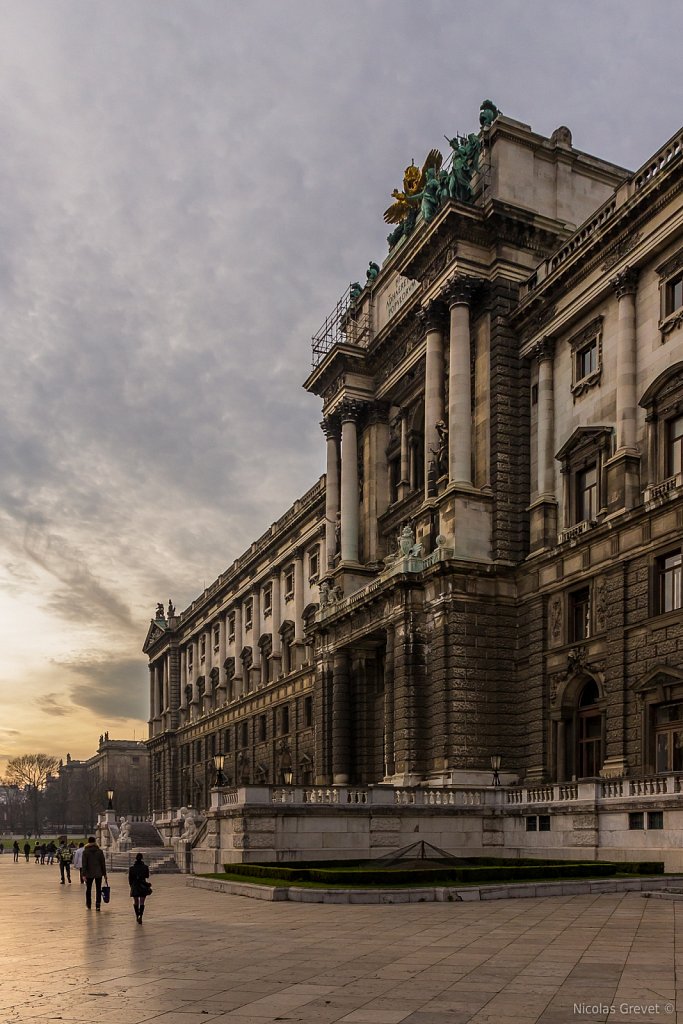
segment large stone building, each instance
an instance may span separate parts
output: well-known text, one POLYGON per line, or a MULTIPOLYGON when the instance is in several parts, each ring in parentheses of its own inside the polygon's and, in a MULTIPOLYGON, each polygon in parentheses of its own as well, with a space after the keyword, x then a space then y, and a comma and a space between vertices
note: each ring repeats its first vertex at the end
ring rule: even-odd
MULTIPOLYGON (((321 397, 327 473, 181 614, 159 607, 144 644, 150 663, 151 803, 160 821, 172 820, 182 804, 208 810, 219 753, 231 796, 214 797, 214 819, 247 800, 286 803, 290 815, 315 803, 422 807, 422 833, 436 804, 441 818, 430 834, 463 849, 494 847, 540 849, 514 830, 555 832, 544 845, 565 845, 634 847, 629 832, 663 832, 680 812, 676 772, 683 770, 683 638, 681 587, 683 520, 683 132, 677 135, 635 174, 575 149, 567 127, 546 138, 484 103, 479 135, 453 139, 451 165, 432 150, 422 170, 410 166, 385 218, 397 224, 383 265, 370 264, 365 285, 352 284, 313 342, 314 365, 304 387, 321 397), (445 803, 461 810, 444 826, 445 803), (504 786, 489 794, 493 768, 504 786), (478 821, 464 825, 468 801, 478 821)), ((262 850, 312 851, 276 823, 262 850)), ((242 856, 250 841, 233 842, 212 826, 222 857, 242 856)), ((667 846, 665 837, 638 836, 642 849, 667 846)), ((397 827, 394 843, 415 828, 412 818, 397 827)))

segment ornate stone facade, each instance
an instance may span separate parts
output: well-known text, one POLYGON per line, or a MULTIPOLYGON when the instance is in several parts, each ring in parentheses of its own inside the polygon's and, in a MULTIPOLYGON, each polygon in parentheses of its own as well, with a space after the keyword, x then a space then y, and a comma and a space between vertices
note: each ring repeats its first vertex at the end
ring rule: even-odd
POLYGON ((340 340, 325 350, 304 386, 321 398, 327 474, 184 612, 153 619, 145 646, 150 662, 152 808, 166 814, 183 803, 206 808, 216 776, 213 755, 224 755, 224 780, 232 784, 449 786, 489 783, 493 757, 500 757, 502 782, 549 783, 683 771, 683 613, 681 609, 683 334, 676 329, 683 305, 680 211, 683 164, 678 157, 650 162, 653 172, 635 174, 573 149, 566 129, 547 140, 501 114, 481 131, 479 161, 466 202, 449 197, 393 240, 389 255, 342 315, 340 340), (360 317, 366 325, 361 335, 343 331, 360 317))

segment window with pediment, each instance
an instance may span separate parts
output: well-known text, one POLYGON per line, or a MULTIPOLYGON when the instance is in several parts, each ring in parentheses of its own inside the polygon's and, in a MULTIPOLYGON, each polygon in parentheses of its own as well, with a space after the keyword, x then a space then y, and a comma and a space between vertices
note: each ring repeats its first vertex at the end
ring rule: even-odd
POLYGON ((683 324, 683 250, 681 250, 655 269, 659 277, 660 291, 660 320, 659 325, 662 342, 666 342, 668 335, 683 324))
POLYGON ((599 315, 568 341, 572 351, 572 379, 571 390, 575 400, 586 391, 599 383, 602 372, 602 341, 603 317, 599 315))
POLYGON ((652 669, 633 689, 642 702, 643 738, 643 772, 647 774, 664 774, 683 771, 683 670, 672 666, 662 664, 652 669))
POLYGON ((647 482, 645 501, 663 497, 669 492, 683 487, 683 362, 679 362, 667 368, 647 389, 640 401, 640 406, 646 409, 647 437, 647 482))
POLYGON ((560 541, 570 539, 595 524, 607 507, 606 464, 612 454, 613 442, 613 430, 607 426, 578 428, 555 456, 561 462, 563 483, 563 531, 560 536, 560 541))

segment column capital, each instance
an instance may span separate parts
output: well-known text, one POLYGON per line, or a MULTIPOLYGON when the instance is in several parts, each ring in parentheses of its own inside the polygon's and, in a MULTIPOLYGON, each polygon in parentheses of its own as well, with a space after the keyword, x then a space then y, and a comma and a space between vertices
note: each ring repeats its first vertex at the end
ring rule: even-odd
POLYGON ((350 422, 357 423, 365 407, 365 403, 352 399, 345 399, 340 406, 340 416, 342 424, 346 422, 350 422))
POLYGON ((548 336, 545 336, 536 342, 530 354, 539 364, 544 361, 553 359, 555 348, 555 339, 548 336))
POLYGON ((417 318, 426 333, 437 330, 443 330, 445 321, 446 309, 443 302, 439 300, 432 300, 428 304, 417 311, 417 318))
POLYGON ((374 401, 368 408, 368 424, 387 423, 388 421, 388 415, 390 406, 388 402, 380 401, 374 401))
POLYGON ((324 418, 319 424, 327 440, 333 439, 338 440, 340 435, 340 421, 338 415, 331 415, 324 418))
POLYGON ((639 272, 636 268, 627 267, 609 281, 616 294, 618 299, 631 295, 636 295, 639 272))
POLYGON ((475 293, 481 285, 481 279, 467 275, 458 273, 449 278, 442 292, 443 297, 447 304, 449 309, 456 305, 470 305, 475 293))

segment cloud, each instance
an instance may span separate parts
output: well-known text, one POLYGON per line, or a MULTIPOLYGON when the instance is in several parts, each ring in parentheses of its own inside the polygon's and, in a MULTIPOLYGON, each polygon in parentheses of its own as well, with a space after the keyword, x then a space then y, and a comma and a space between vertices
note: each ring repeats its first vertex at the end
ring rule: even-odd
POLYGON ((90 712, 104 720, 143 719, 147 717, 149 695, 148 672, 142 659, 97 657, 90 659, 85 657, 77 661, 63 663, 63 667, 72 674, 84 678, 82 682, 71 683, 68 688, 69 697, 73 704, 90 712))
POLYGON ((47 693, 35 699, 35 704, 46 714, 57 717, 62 717, 71 714, 73 709, 66 706, 62 703, 62 695, 58 693, 47 693))

